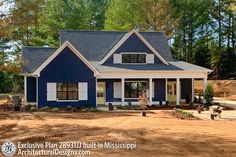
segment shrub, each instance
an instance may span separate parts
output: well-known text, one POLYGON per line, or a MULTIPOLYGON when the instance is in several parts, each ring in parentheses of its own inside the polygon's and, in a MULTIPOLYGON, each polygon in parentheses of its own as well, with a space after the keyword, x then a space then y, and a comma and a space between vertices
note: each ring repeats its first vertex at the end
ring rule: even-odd
POLYGON ((50 109, 48 106, 45 106, 40 109, 42 111, 46 111, 50 109))
POLYGON ((37 111, 37 107, 33 106, 31 106, 30 109, 31 112, 37 111))
POLYGON ((56 107, 55 107, 51 110, 54 112, 56 112, 60 109, 56 107))
POLYGON ((207 84, 205 91, 203 95, 205 102, 205 104, 209 106, 213 104, 213 99, 214 93, 213 88, 211 84, 207 84))
POLYGON ((68 105, 66 108, 67 111, 70 111, 74 108, 72 106, 68 105))
POLYGON ((175 108, 174 111, 175 112, 182 116, 184 117, 182 118, 194 118, 193 114, 190 112, 186 112, 181 109, 179 109, 175 108))

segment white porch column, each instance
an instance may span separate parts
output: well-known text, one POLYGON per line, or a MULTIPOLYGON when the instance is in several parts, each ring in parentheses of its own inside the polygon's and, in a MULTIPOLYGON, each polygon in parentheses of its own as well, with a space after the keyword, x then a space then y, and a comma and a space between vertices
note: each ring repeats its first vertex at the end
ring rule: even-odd
MULTIPOLYGON (((207 74, 205 74, 203 80, 203 95, 204 95, 207 84, 207 74)), ((205 103, 206 102, 204 98, 203 99, 203 103, 205 103)))
POLYGON ((206 74, 203 79, 203 92, 204 94, 207 84, 207 74, 206 74))
POLYGON ((179 106, 180 105, 179 100, 180 102, 180 82, 179 78, 176 78, 176 105, 179 106))
POLYGON ((194 102, 194 78, 192 78, 192 100, 190 101, 194 102))
POLYGON ((149 106, 153 105, 152 104, 152 89, 153 91, 152 86, 152 78, 149 78, 149 106))
POLYGON ((24 76, 24 98, 26 104, 27 98, 27 78, 28 77, 24 76))
POLYGON ((122 105, 126 105, 123 103, 125 103, 124 94, 125 90, 124 87, 125 89, 124 84, 124 78, 121 79, 122 89, 121 88, 122 92, 121 98, 122 100, 122 105))

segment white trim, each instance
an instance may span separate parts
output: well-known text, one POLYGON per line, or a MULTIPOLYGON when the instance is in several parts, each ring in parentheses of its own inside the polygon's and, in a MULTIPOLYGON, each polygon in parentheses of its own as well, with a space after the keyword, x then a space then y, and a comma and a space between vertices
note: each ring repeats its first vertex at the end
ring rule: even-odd
POLYGON ((153 93, 152 84, 152 78, 149 78, 149 103, 150 107, 152 104, 152 100, 153 96, 152 91, 153 93))
POLYGON ((78 102, 80 100, 58 100, 57 98, 56 102, 78 102))
POLYGON ((95 67, 93 67, 93 66, 79 51, 68 41, 67 41, 61 45, 60 48, 57 49, 46 61, 37 68, 33 74, 34 75, 40 76, 40 72, 61 52, 67 47, 79 58, 94 72, 95 76, 99 73, 95 67))
POLYGON ((138 38, 153 52, 164 64, 169 65, 167 61, 164 60, 164 58, 162 58, 160 54, 146 41, 136 30, 132 30, 134 31, 131 31, 124 35, 120 41, 115 45, 109 53, 107 53, 107 55, 98 63, 103 64, 118 48, 133 34, 137 35, 138 38))
POLYGON ((96 77, 99 79, 115 79, 119 78, 136 79, 148 79, 151 77, 156 79, 161 78, 165 78, 172 79, 170 78, 176 79, 177 77, 182 78, 202 78, 200 79, 204 78, 206 73, 205 72, 183 71, 173 72, 175 71, 131 71, 127 71, 125 72, 103 72, 99 75, 96 77))
POLYGON ((28 77, 24 76, 24 92, 25 96, 24 94, 25 102, 27 105, 27 78, 28 77))
POLYGON ((125 89, 124 82, 124 78, 121 79, 121 85, 122 83, 121 87, 122 89, 121 88, 122 94, 121 95, 122 105, 124 105, 125 100, 124 96, 125 98, 125 93, 124 95, 125 90, 124 87, 125 89))
POLYGON ((176 105, 180 105, 180 79, 178 78, 176 78, 176 105))

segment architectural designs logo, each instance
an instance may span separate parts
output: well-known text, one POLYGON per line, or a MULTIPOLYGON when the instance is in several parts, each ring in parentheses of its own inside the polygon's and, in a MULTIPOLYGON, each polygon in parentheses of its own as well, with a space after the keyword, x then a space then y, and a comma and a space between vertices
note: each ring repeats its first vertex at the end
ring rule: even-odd
POLYGON ((16 145, 12 142, 8 141, 4 143, 3 143, 1 147, 1 151, 3 155, 8 156, 13 156, 16 152, 16 145))

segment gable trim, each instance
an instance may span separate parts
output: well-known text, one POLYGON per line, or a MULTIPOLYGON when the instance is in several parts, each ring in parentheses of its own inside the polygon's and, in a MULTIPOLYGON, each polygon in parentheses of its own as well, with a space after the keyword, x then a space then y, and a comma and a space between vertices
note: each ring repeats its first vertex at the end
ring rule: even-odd
POLYGON ((121 39, 109 52, 99 63, 101 64, 105 63, 105 62, 122 44, 133 34, 137 35, 138 38, 153 52, 164 64, 168 65, 168 63, 154 48, 143 38, 141 34, 139 34, 136 30, 132 30, 134 31, 131 31, 124 35, 121 39))
POLYGON ((67 47, 80 59, 81 59, 83 63, 87 66, 93 71, 95 76, 99 74, 99 71, 84 57, 72 44, 68 41, 67 41, 61 45, 60 48, 57 49, 48 59, 35 70, 35 72, 33 72, 33 75, 40 76, 40 72, 52 61, 67 47))

